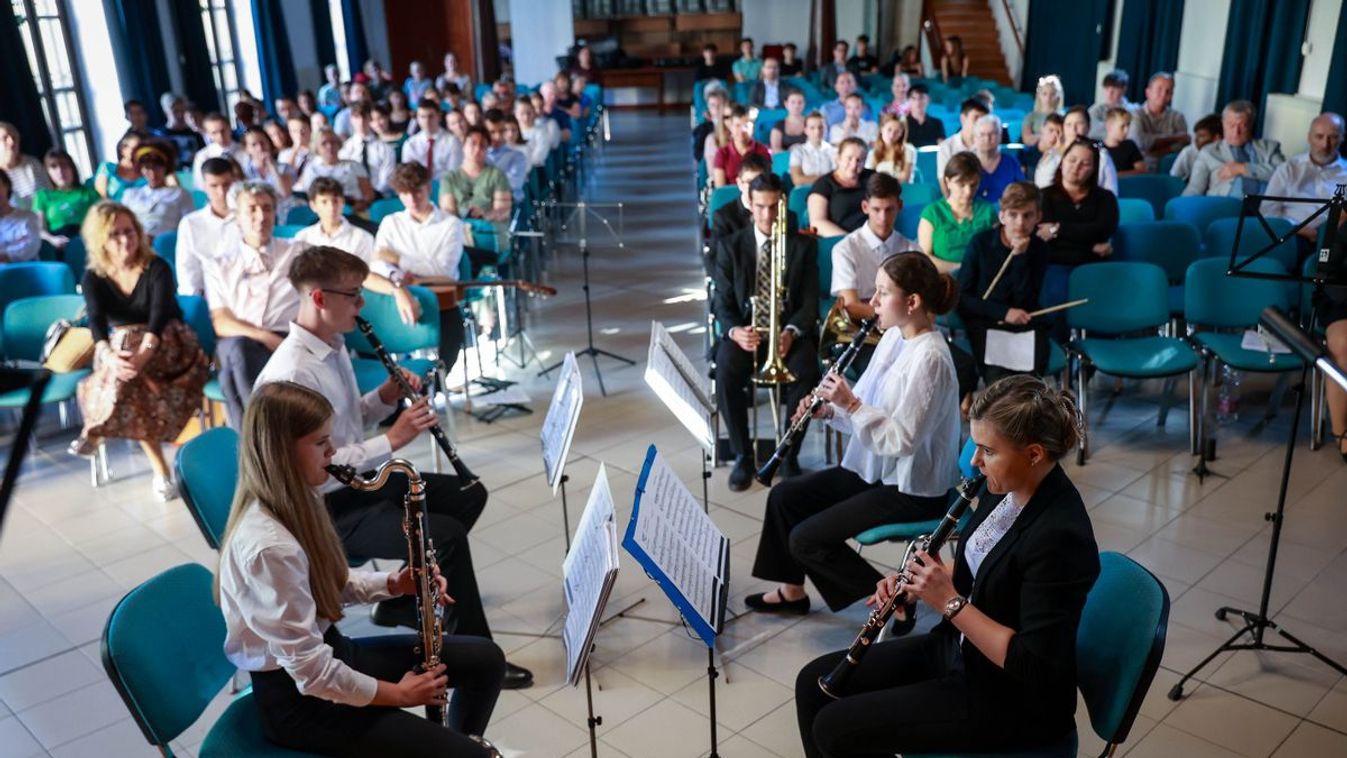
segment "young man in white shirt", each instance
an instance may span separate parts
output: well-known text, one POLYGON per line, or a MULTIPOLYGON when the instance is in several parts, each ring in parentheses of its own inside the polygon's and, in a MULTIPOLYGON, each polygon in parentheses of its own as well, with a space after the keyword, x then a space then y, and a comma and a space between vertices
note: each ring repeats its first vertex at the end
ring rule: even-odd
POLYGON ((462 161, 462 146, 460 140, 442 127, 441 113, 437 104, 429 100, 424 100, 416 105, 415 115, 418 131, 406 140, 402 148, 400 160, 404 163, 417 163, 428 169, 432 177, 438 177, 458 167, 462 161))
POLYGON ((207 195, 207 205, 186 215, 178 224, 174 261, 179 295, 202 295, 205 291, 204 261, 215 253, 225 235, 236 232, 229 194, 234 182, 234 164, 223 158, 212 158, 202 164, 203 182, 196 186, 207 195))
POLYGON ((840 240, 832 250, 832 275, 830 294, 840 300, 848 315, 857 322, 874 316, 875 311, 870 301, 875 291, 875 276, 884 260, 897 253, 920 249, 918 244, 895 230, 896 221, 902 209, 901 186, 896 178, 886 174, 874 173, 866 182, 862 211, 867 215, 867 223, 840 240))
POLYGON ((960 130, 939 143, 936 159, 936 176, 938 177, 942 193, 947 194, 944 176, 944 168, 950 158, 955 154, 961 152, 975 152, 974 133, 976 124, 979 119, 989 114, 986 104, 977 98, 967 98, 961 105, 959 120, 960 130))
POLYGON ((201 186, 204 180, 202 169, 204 162, 212 158, 222 157, 231 158, 242 167, 249 161, 242 146, 234 142, 228 119, 219 113, 211 113, 203 119, 202 127, 209 143, 193 157, 192 171, 194 186, 201 186))
POLYGON ((838 145, 848 137, 856 137, 862 140, 869 146, 873 144, 878 135, 878 125, 875 121, 864 120, 862 116, 865 109, 864 99, 858 94, 853 93, 844 99, 844 119, 830 128, 828 141, 834 145, 838 145))
POLYGON ((491 142, 486 152, 487 161, 504 173, 510 185, 513 197, 516 202, 522 201, 524 188, 530 167, 530 160, 525 152, 507 143, 505 138, 506 122, 505 113, 495 108, 485 111, 484 120, 491 142))
MULTIPOLYGON (((294 258, 287 278, 299 295, 300 307, 287 335, 257 379, 257 386, 276 381, 293 381, 327 396, 334 409, 330 441, 336 449, 333 464, 354 466, 360 472, 375 468, 438 422, 424 396, 405 408, 385 433, 366 440, 365 429, 391 414, 401 401, 400 388, 392 378, 361 396, 342 334, 352 330, 363 301, 361 286, 370 273, 365 261, 335 247, 308 248, 294 258)), ((490 638, 472 562, 468 534, 486 506, 487 494, 483 484, 465 489, 457 476, 422 473, 426 488, 426 529, 436 547, 435 559, 448 582, 447 592, 453 599, 454 633, 490 638)), ((319 488, 348 554, 374 558, 406 559, 406 542, 402 532, 402 482, 378 492, 361 492, 330 478, 319 488)), ((414 596, 405 596, 380 602, 374 609, 373 622, 386 626, 418 626, 414 596)), ((532 682, 531 672, 507 664, 505 687, 528 687, 532 682)), ((407 382, 418 390, 421 379, 404 373, 407 382)))
POLYGON ((360 164, 367 174, 374 192, 380 195, 389 195, 391 175, 397 161, 393 149, 376 135, 372 127, 370 104, 357 102, 351 106, 350 122, 352 131, 350 136, 346 139, 338 153, 339 158, 360 164))
POLYGON ((235 198, 237 231, 224 239, 215 256, 204 262, 207 301, 218 340, 216 352, 221 388, 225 398, 230 426, 240 428, 246 404, 257 376, 285 335, 299 307, 298 295, 287 279, 290 262, 306 245, 298 241, 274 238, 277 197, 272 186, 257 180, 243 183, 235 198))

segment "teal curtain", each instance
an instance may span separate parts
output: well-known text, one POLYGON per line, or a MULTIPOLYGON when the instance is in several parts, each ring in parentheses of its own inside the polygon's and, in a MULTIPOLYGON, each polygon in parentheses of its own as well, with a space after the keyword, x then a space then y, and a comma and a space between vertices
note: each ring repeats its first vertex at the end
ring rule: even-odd
POLYGON ((1297 91, 1302 63, 1301 48, 1310 4, 1309 0, 1282 0, 1272 3, 1261 0, 1233 0, 1230 10, 1217 96, 1218 108, 1235 99, 1249 99, 1259 108, 1255 133, 1261 133, 1265 112, 1267 93, 1293 93, 1297 91))
MULTIPOLYGON (((1323 110, 1347 116, 1347 3, 1344 3, 1339 16, 1335 41, 1332 52, 1332 60, 1323 97, 1323 110)), ((1347 143, 1343 143, 1343 155, 1347 157, 1347 143)))
POLYGON ((311 17, 315 36, 316 52, 320 68, 337 62, 335 46, 335 41, 329 4, 327 0, 310 0, 311 17))
POLYGON ((1090 104, 1094 101, 1097 67, 1103 46, 1103 30, 1107 24, 1108 0, 1080 0, 1071 3, 1052 0, 1037 0, 1030 3, 1024 64, 1022 69, 1021 88, 1031 92, 1035 89, 1038 78, 1048 74, 1058 74, 1063 81, 1067 105, 1090 104))
POLYGON ((1117 67, 1129 72, 1130 79, 1127 97, 1134 102, 1141 102, 1149 77, 1158 72, 1173 72, 1177 66, 1182 21, 1184 9, 1184 0, 1127 0, 1124 5, 1118 38, 1117 67))
POLYGON ((192 103, 207 113, 214 111, 223 111, 225 106, 216 83, 214 70, 209 56, 205 29, 199 8, 196 3, 169 3, 171 21, 177 40, 184 85, 183 95, 192 103))
POLYGON ((295 95, 298 89, 295 68, 291 52, 283 10, 278 0, 252 0, 255 32, 262 83, 262 97, 265 108, 270 109, 278 98, 295 95))
POLYGON ((351 70, 347 74, 348 78, 353 78, 356 73, 360 71, 369 56, 368 47, 366 40, 362 13, 359 0, 342 0, 342 9, 345 39, 345 43, 351 70))
POLYGON ((172 88, 156 0, 104 0, 105 14, 124 100, 137 99, 144 103, 148 113, 150 127, 162 127, 165 123, 165 117, 159 105, 159 97, 172 88))
POLYGON ((0 50, 16 51, 12 54, 0 55, 0 114, 0 120, 11 122, 19 130, 22 153, 41 156, 52 146, 52 130, 45 120, 41 101, 27 55, 22 53, 24 45, 12 4, 4 1, 0 6, 0 50))

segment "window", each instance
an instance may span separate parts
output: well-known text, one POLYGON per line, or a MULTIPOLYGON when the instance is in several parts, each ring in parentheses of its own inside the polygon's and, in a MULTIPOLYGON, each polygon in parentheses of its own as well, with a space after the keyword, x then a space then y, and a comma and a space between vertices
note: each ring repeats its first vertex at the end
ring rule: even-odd
POLYGON ((11 0, 15 16, 42 105, 45 120, 56 139, 56 143, 71 155, 83 176, 90 176, 93 169, 92 137, 89 128, 78 68, 74 63, 70 34, 63 6, 58 0, 11 0))
POLYGON ((233 15, 228 6, 228 0, 198 0, 216 87, 221 99, 219 104, 222 113, 229 114, 238 99, 241 86, 236 40, 237 36, 233 15))

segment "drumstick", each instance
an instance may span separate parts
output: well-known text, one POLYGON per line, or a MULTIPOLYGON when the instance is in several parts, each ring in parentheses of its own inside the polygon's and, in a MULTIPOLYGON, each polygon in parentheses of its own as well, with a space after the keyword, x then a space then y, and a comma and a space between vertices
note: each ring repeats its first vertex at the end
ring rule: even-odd
POLYGON ((992 281, 983 294, 982 299, 986 300, 999 282, 1011 261, 1016 256, 1012 253, 1006 257, 1006 258, 992 281))
POLYGON ((1076 300, 1067 302, 1053 306, 1034 311, 1028 313, 1029 317, 1034 317, 1081 305, 1088 302, 1088 297, 1076 300))

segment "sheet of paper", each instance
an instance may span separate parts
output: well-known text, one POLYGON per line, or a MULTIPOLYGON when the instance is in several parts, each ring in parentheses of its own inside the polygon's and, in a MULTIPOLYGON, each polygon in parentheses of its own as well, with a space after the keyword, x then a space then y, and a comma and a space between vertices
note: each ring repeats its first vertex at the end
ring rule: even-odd
POLYGON ((618 568, 617 541, 614 505, 604 465, 600 464, 588 502, 579 522, 574 539, 563 563, 563 580, 568 611, 563 630, 563 639, 566 651, 568 683, 578 684, 603 609, 614 582, 618 568))
POLYGON ((1265 332, 1260 328, 1256 330, 1245 330, 1242 337, 1241 344, 1242 349, 1259 352, 1268 352, 1276 354, 1288 354, 1292 351, 1272 335, 1265 332))
POLYGON ((666 406, 703 447, 709 450, 714 443, 712 417, 715 407, 711 394, 709 379, 699 370, 679 347, 661 323, 652 321, 651 337, 644 379, 666 406))
POLYGON ((986 334, 986 344, 984 360, 985 364, 998 366, 1015 371, 1033 371, 1035 363, 1035 335, 1034 331, 1012 332, 990 328, 986 334))
POLYGON ((574 353, 569 351, 565 356, 548 411, 541 430, 542 455, 547 480, 555 496, 577 425, 583 400, 583 391, 580 372, 574 353))

